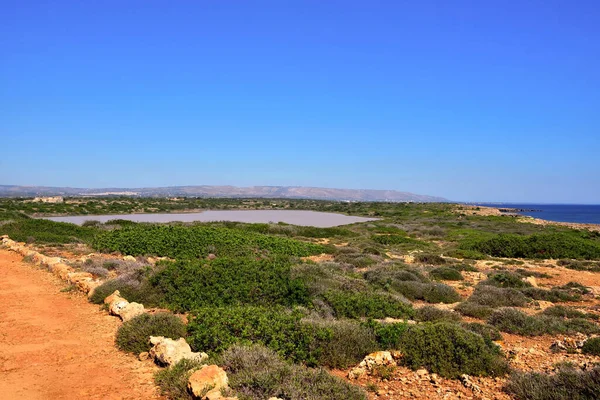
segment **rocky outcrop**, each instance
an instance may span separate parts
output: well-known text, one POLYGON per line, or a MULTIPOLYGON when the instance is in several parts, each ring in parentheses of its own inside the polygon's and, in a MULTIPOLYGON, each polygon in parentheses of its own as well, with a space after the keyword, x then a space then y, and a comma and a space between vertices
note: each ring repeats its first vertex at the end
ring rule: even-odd
POLYGON ((182 360, 185 359, 201 362, 207 359, 208 355, 202 352, 198 353, 192 351, 188 343, 182 338, 175 340, 161 336, 152 336, 148 339, 153 346, 149 352, 149 356, 158 364, 168 366, 173 365, 182 360))
POLYGON ((206 400, 217 400, 234 399, 232 398, 225 397, 220 393, 228 389, 228 380, 226 372, 221 368, 216 365, 206 365, 191 374, 188 381, 188 389, 194 398, 206 400))
POLYGON ((369 354, 360 362, 358 366, 354 368, 349 372, 348 377, 351 379, 355 379, 366 374, 370 375, 377 366, 397 366, 397 361, 401 356, 400 352, 379 351, 369 354))

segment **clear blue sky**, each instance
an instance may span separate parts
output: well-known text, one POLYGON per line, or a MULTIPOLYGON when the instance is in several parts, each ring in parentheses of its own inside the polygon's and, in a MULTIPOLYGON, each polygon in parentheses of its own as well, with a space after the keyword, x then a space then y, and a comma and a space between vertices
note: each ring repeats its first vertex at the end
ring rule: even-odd
POLYGON ((600 2, 596 0, 412 1, 289 0, 257 1, 156 1, 152 0, 54 1, 0 1, 0 183, 9 184, 93 187, 129 187, 203 184, 320 186, 325 187, 391 189, 441 196, 454 200, 600 203, 600 2))

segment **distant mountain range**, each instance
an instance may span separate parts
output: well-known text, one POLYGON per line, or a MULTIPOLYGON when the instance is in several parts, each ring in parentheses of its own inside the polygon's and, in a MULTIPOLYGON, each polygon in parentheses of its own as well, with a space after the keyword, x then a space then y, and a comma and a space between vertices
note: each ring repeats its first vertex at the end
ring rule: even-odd
POLYGON ((193 197, 282 198, 313 199, 351 201, 378 201, 401 202, 448 202, 446 198, 389 190, 336 189, 328 188, 281 186, 256 186, 246 187, 224 186, 182 186, 147 188, 105 188, 97 189, 62 187, 0 185, 0 197, 68 196, 128 196, 151 197, 174 197, 178 196, 193 197))

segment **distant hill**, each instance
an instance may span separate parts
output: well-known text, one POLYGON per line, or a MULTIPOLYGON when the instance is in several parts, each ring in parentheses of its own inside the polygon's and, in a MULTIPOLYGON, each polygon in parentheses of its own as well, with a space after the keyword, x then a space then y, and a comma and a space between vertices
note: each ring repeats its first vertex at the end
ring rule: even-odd
POLYGON ((106 188, 96 189, 60 187, 0 185, 0 197, 66 196, 121 196, 158 197, 172 197, 176 196, 193 197, 209 197, 282 198, 313 199, 349 201, 378 201, 401 202, 448 202, 446 198, 389 190, 336 189, 328 188, 281 186, 256 186, 246 187, 224 186, 182 186, 147 188, 106 188))

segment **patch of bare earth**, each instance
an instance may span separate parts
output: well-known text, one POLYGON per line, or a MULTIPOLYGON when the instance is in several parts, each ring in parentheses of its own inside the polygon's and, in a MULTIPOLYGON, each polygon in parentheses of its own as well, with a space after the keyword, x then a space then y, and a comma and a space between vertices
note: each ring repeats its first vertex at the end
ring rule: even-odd
POLYGON ((98 306, 89 303, 83 295, 73 292, 60 292, 67 285, 47 272, 29 264, 23 263, 19 255, 0 249, 0 398, 8 399, 159 399, 153 381, 154 366, 137 360, 134 356, 120 352, 114 345, 115 333, 120 323, 118 319, 101 312, 98 306))

